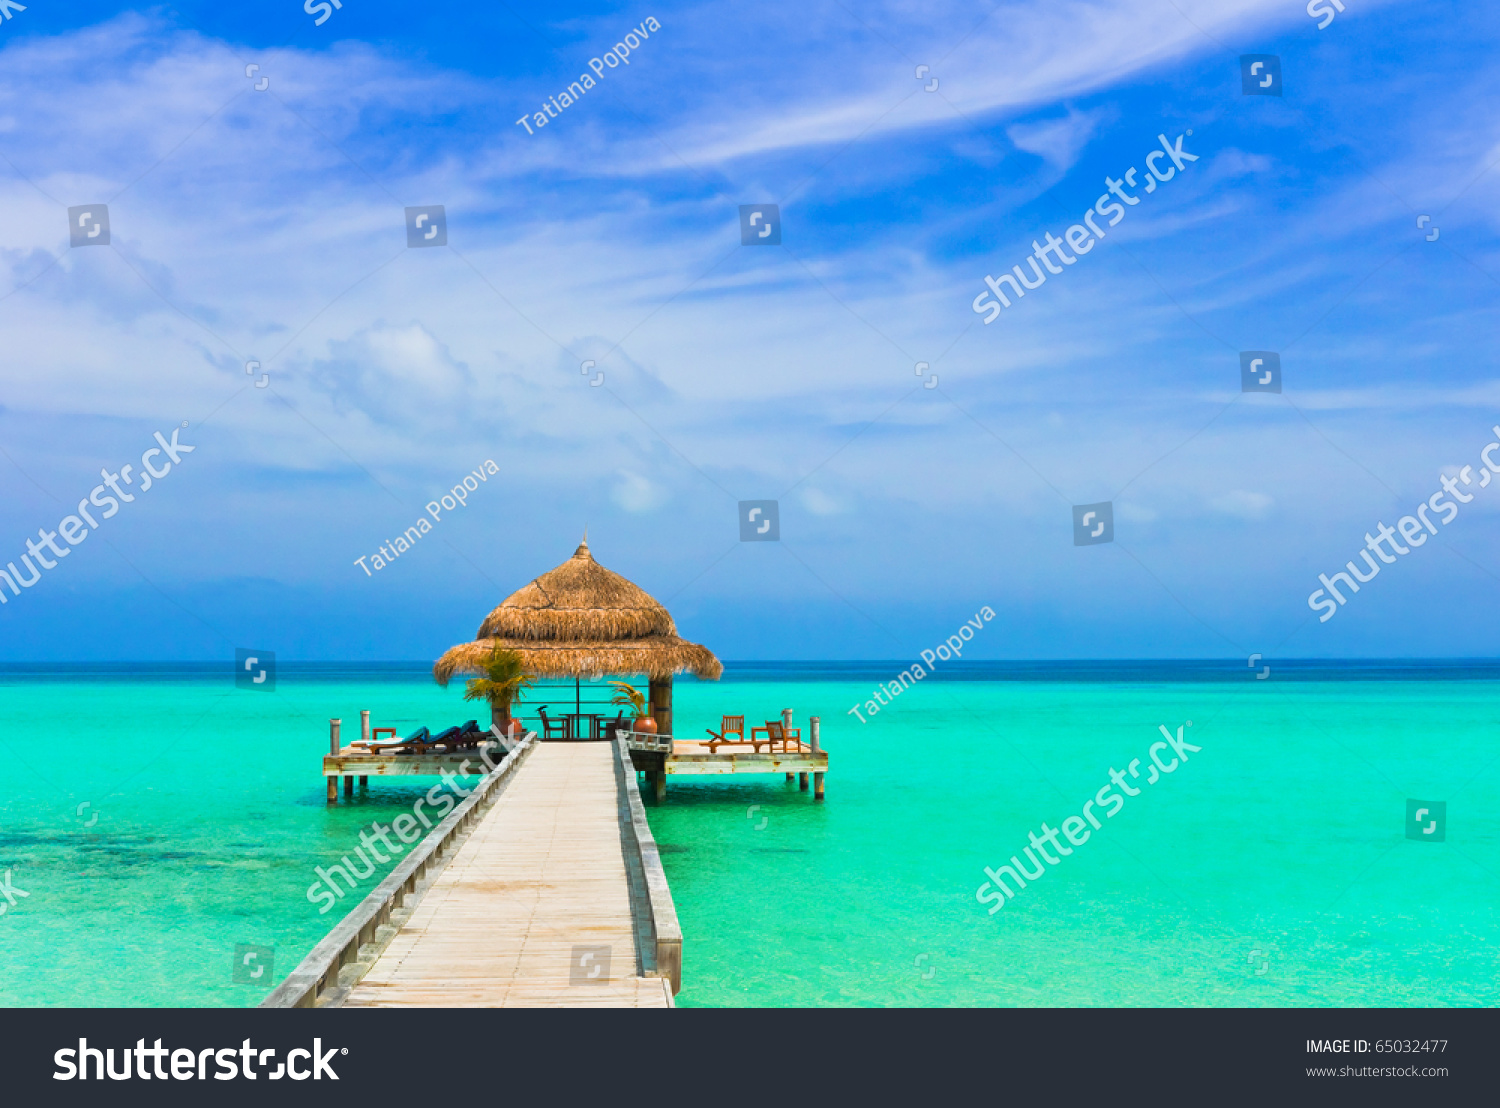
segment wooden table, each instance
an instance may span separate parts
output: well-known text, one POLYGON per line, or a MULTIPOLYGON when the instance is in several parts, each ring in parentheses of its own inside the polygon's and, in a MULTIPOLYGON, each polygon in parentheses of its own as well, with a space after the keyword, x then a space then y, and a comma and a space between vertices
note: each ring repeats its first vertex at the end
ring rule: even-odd
POLYGON ((573 713, 562 716, 566 723, 567 730, 566 734, 568 739, 576 740, 580 738, 581 724, 587 720, 587 739, 599 739, 599 731, 602 721, 609 718, 603 715, 594 713, 573 713))

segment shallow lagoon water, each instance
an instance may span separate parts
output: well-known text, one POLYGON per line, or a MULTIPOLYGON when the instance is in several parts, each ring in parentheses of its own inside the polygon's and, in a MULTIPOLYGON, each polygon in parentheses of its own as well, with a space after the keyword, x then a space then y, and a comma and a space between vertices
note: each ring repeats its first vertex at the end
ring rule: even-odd
MULTIPOLYGON (((919 683, 863 725, 847 711, 899 665, 730 664, 721 683, 677 682, 677 732, 688 737, 731 711, 759 721, 792 707, 799 725, 819 714, 832 763, 824 805, 779 777, 671 779, 668 803, 650 812, 685 933, 683 1005, 1495 1005, 1500 953, 1500 756, 1493 741, 1500 704, 1500 665, 1286 666, 1259 683, 1239 663, 1066 665, 977 663, 919 683), (1187 739, 1203 749, 1136 797, 993 916, 975 897, 985 873, 1022 850, 1044 821, 1056 828, 1150 745, 1191 718, 1187 739), (1446 801, 1445 842, 1406 838, 1407 799, 1446 801)), ((243 1006, 257 1004, 267 987, 230 980, 237 943, 274 947, 279 979, 316 943, 354 898, 324 916, 305 896, 315 870, 354 850, 361 829, 407 810, 430 785, 372 781, 368 794, 328 807, 318 770, 331 715, 355 729, 361 707, 401 729, 459 721, 477 714, 418 667, 284 666, 274 693, 235 690, 228 675, 184 667, 120 666, 106 672, 11 666, 0 674, 0 740, 10 769, 0 787, 0 866, 23 896, 0 917, 0 1001, 7 1005, 243 1006)))

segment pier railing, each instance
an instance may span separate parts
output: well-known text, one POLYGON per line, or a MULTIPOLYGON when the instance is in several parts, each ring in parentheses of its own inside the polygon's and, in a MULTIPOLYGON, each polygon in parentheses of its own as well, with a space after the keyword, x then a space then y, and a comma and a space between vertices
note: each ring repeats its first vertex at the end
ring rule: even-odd
POLYGON ((475 786, 470 796, 464 800, 362 901, 358 904, 258 1006, 265 1008, 317 1007, 320 996, 338 988, 341 968, 359 961, 362 946, 382 940, 378 931, 391 922, 392 913, 397 910, 449 861, 448 849, 488 811, 535 745, 535 735, 529 735, 475 786))
POLYGON ((630 739, 616 738, 616 748, 620 777, 626 791, 622 808, 622 836, 629 852, 640 866, 643 875, 654 958, 654 975, 669 979, 673 995, 680 991, 682 968, 682 933, 657 845, 652 834, 640 794, 630 753, 630 739))
POLYGON ((624 736, 624 740, 630 750, 670 754, 674 753, 673 736, 641 732, 627 731, 622 729, 615 732, 616 737, 624 736))

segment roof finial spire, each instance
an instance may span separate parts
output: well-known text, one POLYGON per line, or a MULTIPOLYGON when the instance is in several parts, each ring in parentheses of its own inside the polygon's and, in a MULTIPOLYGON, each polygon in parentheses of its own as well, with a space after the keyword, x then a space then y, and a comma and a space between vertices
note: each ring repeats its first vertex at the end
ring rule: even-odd
POLYGON ((575 557, 580 556, 591 557, 587 541, 587 525, 585 525, 583 539, 579 546, 575 551, 575 557))

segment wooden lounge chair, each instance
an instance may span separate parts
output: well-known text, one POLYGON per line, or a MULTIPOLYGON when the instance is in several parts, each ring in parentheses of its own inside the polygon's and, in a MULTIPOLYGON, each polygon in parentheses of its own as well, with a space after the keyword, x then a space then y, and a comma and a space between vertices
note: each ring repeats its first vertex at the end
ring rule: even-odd
POLYGON ((801 738, 800 729, 785 729, 780 721, 766 721, 765 726, 753 728, 750 742, 755 743, 754 750, 759 753, 759 747, 755 735, 764 732, 768 738, 764 740, 767 744, 768 750, 775 750, 775 744, 779 742, 783 753, 800 748, 801 738), (789 742, 795 742, 796 746, 791 748, 787 747, 789 742))
POLYGON ((461 725, 448 729, 433 739, 433 743, 442 743, 450 752, 475 748, 488 734, 480 729, 477 720, 471 720, 461 725))
POLYGON ((476 747, 485 734, 479 730, 477 720, 470 720, 464 724, 451 727, 430 738, 429 745, 443 745, 449 753, 476 747))
POLYGON ((705 729, 707 733, 715 737, 706 744, 711 753, 716 752, 718 746, 726 744, 743 744, 747 742, 744 735, 744 715, 723 715, 720 732, 716 732, 711 729, 705 729))
POLYGON ((372 740, 368 742, 361 740, 351 743, 351 748, 359 748, 370 753, 391 754, 423 753, 434 742, 427 727, 423 726, 405 739, 395 739, 379 742, 372 740))

